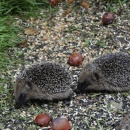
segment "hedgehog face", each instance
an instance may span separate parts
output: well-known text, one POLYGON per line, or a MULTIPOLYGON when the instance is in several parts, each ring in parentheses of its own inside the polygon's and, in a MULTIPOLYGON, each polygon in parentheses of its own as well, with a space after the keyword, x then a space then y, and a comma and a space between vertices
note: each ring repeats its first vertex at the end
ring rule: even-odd
POLYGON ((83 93, 88 92, 92 90, 94 90, 99 87, 95 87, 98 86, 98 82, 100 82, 100 73, 99 75, 98 70, 96 70, 94 66, 87 65, 85 68, 84 67, 79 76, 79 77, 77 89, 74 91, 77 93, 83 93))
POLYGON ((98 81, 99 75, 96 73, 94 73, 89 75, 85 77, 84 76, 84 81, 82 78, 81 82, 79 79, 77 89, 74 91, 77 93, 83 93, 88 92, 93 90, 97 90, 95 89, 98 88, 98 81))
POLYGON ((32 86, 31 82, 25 81, 24 80, 20 81, 17 80, 15 86, 14 95, 15 93, 15 108, 19 108, 24 104, 26 104, 24 103, 30 99, 29 94, 32 88, 32 86))

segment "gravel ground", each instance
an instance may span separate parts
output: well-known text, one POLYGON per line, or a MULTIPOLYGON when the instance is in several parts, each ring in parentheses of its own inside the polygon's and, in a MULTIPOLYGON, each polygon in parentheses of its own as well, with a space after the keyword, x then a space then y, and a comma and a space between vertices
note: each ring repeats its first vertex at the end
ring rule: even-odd
MULTIPOLYGON (((73 82, 72 88, 75 89, 76 88, 78 76, 84 64, 106 53, 113 52, 122 51, 130 53, 130 1, 126 5, 125 2, 121 8, 118 3, 113 3, 108 6, 106 2, 102 1, 97 1, 91 0, 89 2, 91 6, 87 11, 77 5, 73 7, 71 12, 66 17, 62 17, 63 14, 66 8, 63 4, 59 5, 59 11, 52 15, 50 15, 46 9, 46 16, 44 12, 40 12, 41 16, 37 19, 31 18, 25 21, 17 17, 15 23, 19 26, 24 28, 24 33, 19 35, 24 36, 25 40, 21 43, 19 47, 10 49, 9 54, 13 51, 18 55, 10 55, 11 58, 14 59, 20 60, 20 63, 15 66, 9 66, 8 75, 9 83, 4 86, 8 88, 12 87, 11 92, 13 96, 13 86, 15 79, 16 75, 25 67, 33 63, 43 61, 53 61, 61 63, 65 65, 69 70, 73 76, 73 82), (84 59, 83 63, 78 67, 69 66, 67 62, 69 55, 73 52, 79 52, 83 55, 84 59), (101 22, 101 18, 103 13, 109 11, 109 10, 113 11, 115 16, 115 20, 113 24, 107 26, 103 26, 101 22)), ((130 122, 130 118, 124 115, 130 114, 130 92, 126 93, 117 93, 113 94, 101 93, 79 94, 79 95, 74 94, 70 102, 71 103, 60 101, 58 103, 48 102, 50 103, 39 102, 41 103, 33 102, 28 103, 20 109, 16 109, 11 105, 14 104, 14 98, 12 95, 13 101, 11 104, 8 104, 9 101, 2 97, 7 104, 6 108, 2 110, 1 114, 0 125, 1 130, 40 130, 45 129, 36 125, 35 125, 33 121, 37 114, 42 113, 46 113, 55 118, 60 116, 64 116, 70 121, 72 130, 114 130, 118 126, 116 130, 120 130, 124 128, 130 122), (121 118, 123 120, 120 122, 121 118), (125 119, 127 122, 126 124, 125 119)), ((124 129, 130 130, 130 125, 129 128, 124 129)), ((51 128, 45 128, 49 130, 51 128)))

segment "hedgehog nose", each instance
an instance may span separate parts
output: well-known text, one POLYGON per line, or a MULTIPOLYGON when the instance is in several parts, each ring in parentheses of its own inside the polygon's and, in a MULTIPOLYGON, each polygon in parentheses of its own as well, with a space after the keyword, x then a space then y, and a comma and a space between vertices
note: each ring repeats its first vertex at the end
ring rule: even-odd
POLYGON ((74 91, 77 95, 78 94, 80 93, 79 89, 75 89, 74 91))
POLYGON ((77 89, 76 89, 73 91, 77 94, 81 93, 80 92, 81 83, 78 83, 77 89))

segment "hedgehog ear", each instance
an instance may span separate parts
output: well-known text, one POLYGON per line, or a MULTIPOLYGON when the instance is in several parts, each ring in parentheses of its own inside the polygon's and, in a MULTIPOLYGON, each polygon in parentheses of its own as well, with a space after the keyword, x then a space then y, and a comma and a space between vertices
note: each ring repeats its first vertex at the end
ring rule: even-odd
POLYGON ((93 74, 96 80, 98 81, 100 78, 99 74, 96 72, 93 73, 93 74))

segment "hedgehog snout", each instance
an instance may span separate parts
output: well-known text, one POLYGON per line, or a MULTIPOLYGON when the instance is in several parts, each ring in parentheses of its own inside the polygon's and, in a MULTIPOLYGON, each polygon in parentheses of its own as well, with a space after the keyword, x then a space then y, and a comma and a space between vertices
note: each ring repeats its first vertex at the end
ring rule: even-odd
POLYGON ((83 86, 82 88, 83 83, 78 83, 77 89, 74 90, 75 93, 78 94, 82 92, 83 90, 83 86))
POLYGON ((78 88, 73 91, 77 94, 81 93, 80 92, 80 90, 78 88))
POLYGON ((86 89, 87 91, 87 86, 88 88, 91 84, 91 82, 89 81, 85 81, 81 83, 79 81, 78 84, 77 89, 73 91, 77 94, 81 93, 85 93, 86 89))
POLYGON ((17 100, 16 98, 15 107, 17 109, 18 109, 24 105, 26 101, 27 95, 28 94, 21 94, 17 100))

